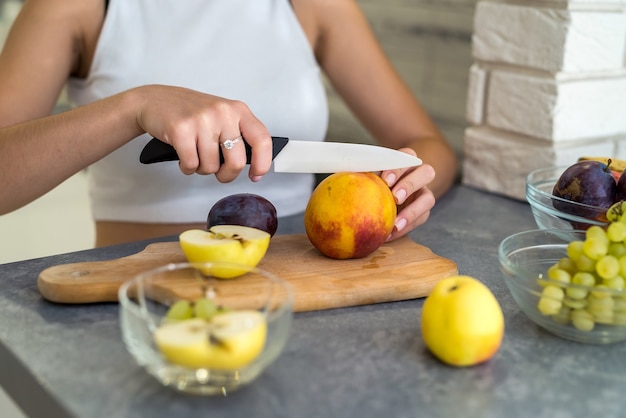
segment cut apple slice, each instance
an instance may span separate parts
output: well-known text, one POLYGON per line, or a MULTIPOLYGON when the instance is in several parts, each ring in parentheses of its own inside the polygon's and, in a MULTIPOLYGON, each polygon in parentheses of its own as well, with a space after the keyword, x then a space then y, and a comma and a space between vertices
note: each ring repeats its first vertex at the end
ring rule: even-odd
MULTIPOLYGON (((271 236, 267 232, 254 228, 236 225, 217 225, 212 227, 207 231, 196 229, 183 232, 179 237, 179 242, 184 253, 189 262, 194 263, 219 262, 228 262, 253 267, 257 266, 265 255, 269 246, 271 236)), ((222 278, 230 278, 239 276, 248 271, 244 269, 228 268, 219 268, 204 272, 222 278)))
POLYGON ((172 363, 191 368, 201 368, 227 370, 234 370, 245 366, 257 358, 264 348, 267 331, 266 321, 264 315, 258 311, 248 310, 240 310, 217 315, 210 321, 197 318, 176 322, 166 322, 155 331, 154 336, 155 343, 163 355, 172 363))

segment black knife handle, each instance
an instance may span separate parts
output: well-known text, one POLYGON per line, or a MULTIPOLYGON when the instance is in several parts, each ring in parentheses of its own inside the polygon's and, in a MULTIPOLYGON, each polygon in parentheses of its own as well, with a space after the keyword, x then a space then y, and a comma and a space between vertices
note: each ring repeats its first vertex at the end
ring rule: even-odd
MULTIPOLYGON (((140 162, 144 164, 150 164, 154 163, 180 160, 174 147, 161 141, 156 138, 152 138, 143 149, 140 155, 140 162)), ((288 142, 290 140, 285 137, 272 137, 272 160, 275 158, 288 142)), ((252 149, 244 138, 243 142, 246 150, 246 158, 247 164, 250 164, 252 155, 252 149)), ((219 148, 220 158, 220 164, 224 163, 223 149, 219 148)))

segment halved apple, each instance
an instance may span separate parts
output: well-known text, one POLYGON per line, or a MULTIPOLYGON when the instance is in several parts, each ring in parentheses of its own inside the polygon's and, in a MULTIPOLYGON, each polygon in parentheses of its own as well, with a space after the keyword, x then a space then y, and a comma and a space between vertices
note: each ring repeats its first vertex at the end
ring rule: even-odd
MULTIPOLYGON (((267 232, 254 228, 236 225, 217 225, 212 227, 208 231, 197 229, 185 231, 179 237, 179 242, 184 253, 189 262, 194 263, 219 262, 226 262, 253 267, 257 266, 265 255, 269 246, 271 236, 267 232)), ((220 278, 230 278, 239 276, 249 271, 245 269, 229 268, 210 268, 205 274, 210 274, 220 278)))
POLYGON ((157 328, 154 334, 155 343, 163 355, 172 363, 191 368, 201 368, 225 370, 234 370, 244 367, 258 357, 264 348, 267 332, 266 320, 262 313, 252 310, 239 310, 220 314, 215 316, 209 321, 197 318, 176 322, 166 322, 157 328))

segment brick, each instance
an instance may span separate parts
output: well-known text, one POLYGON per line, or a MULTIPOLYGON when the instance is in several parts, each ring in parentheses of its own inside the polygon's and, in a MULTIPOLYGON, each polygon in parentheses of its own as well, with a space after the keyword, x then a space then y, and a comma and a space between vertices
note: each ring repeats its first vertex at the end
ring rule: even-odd
POLYGON ((474 17, 473 54, 475 59, 490 62, 498 62, 554 72, 562 71, 569 72, 596 71, 623 68, 626 39, 626 13, 624 9, 604 10, 564 10, 487 2, 482 1, 477 4, 474 17))
POLYGON ((571 79, 558 79, 506 70, 493 70, 490 75, 488 90, 486 122, 489 126, 546 140, 560 142, 617 135, 626 133, 626 118, 624 114, 626 107, 626 70, 611 77, 571 79))
POLYGON ((582 156, 612 156, 616 145, 610 141, 603 140, 591 142, 587 141, 566 144, 550 143, 485 127, 471 127, 465 130, 463 170, 462 184, 525 201, 525 194, 526 176, 535 169, 554 166, 564 166, 572 164, 582 156))
POLYGON ((488 72, 477 64, 474 64, 470 67, 467 99, 466 106, 466 120, 474 125, 480 125, 484 123, 486 93, 488 77, 488 72))

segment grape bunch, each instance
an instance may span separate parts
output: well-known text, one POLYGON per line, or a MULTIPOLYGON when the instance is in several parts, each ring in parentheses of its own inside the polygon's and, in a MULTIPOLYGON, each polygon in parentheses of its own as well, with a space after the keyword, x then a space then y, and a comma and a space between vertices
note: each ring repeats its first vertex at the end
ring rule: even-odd
POLYGON ((181 299, 173 303, 169 308, 165 316, 165 321, 178 321, 195 318, 199 318, 209 320, 216 315, 230 311, 227 308, 217 305, 213 299, 207 298, 200 298, 194 301, 190 301, 181 299))
POLYGON ((592 331, 596 324, 617 325, 626 325, 626 296, 623 292, 626 280, 626 202, 620 201, 611 206, 606 213, 609 223, 607 227, 593 226, 587 229, 584 240, 571 241, 567 247, 567 256, 548 268, 546 275, 549 280, 539 279, 542 291, 537 307, 542 314, 551 316, 555 321, 564 324, 571 322, 574 327, 582 331, 592 331))

